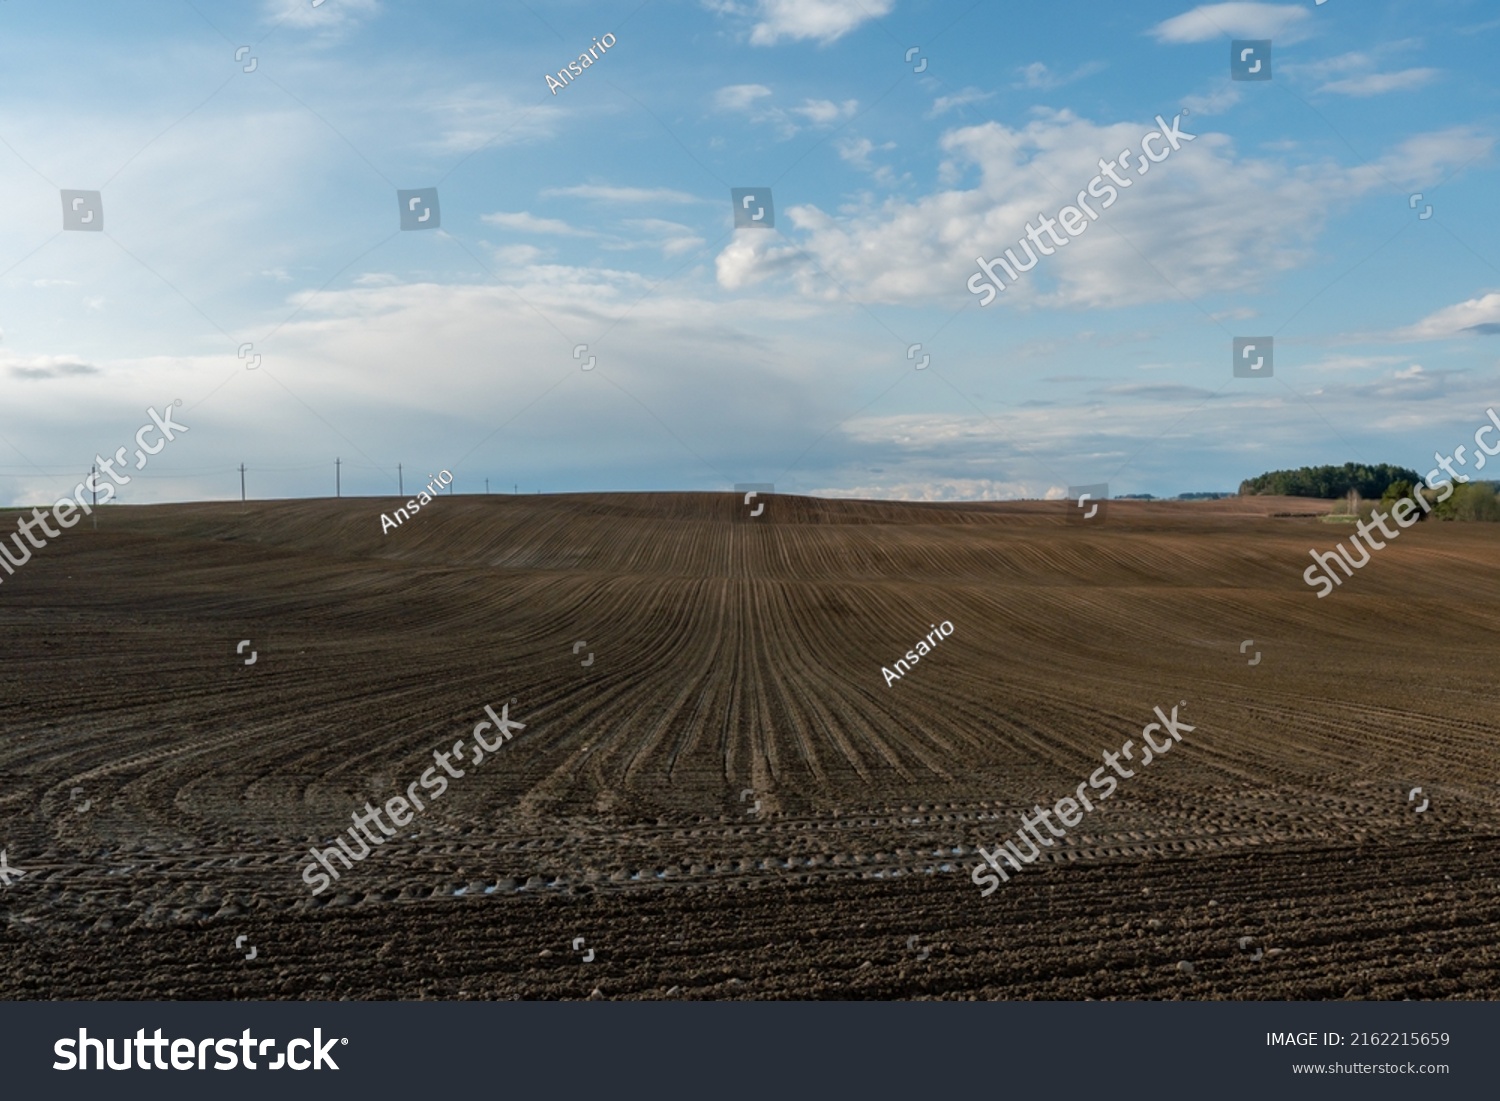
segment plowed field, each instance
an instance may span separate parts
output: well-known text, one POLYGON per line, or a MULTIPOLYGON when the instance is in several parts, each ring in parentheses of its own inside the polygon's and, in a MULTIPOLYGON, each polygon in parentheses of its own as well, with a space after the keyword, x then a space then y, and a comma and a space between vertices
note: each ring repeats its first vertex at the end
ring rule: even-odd
POLYGON ((915 505, 777 497, 754 519, 727 493, 443 498, 383 536, 380 499, 104 508, 98 532, 79 524, 0 585, 0 842, 13 875, 0 890, 0 996, 15 998, 731 997, 1306 998, 1500 997, 1500 737, 1493 669, 1500 615, 1496 526, 1425 523, 1405 532, 1326 600, 1301 581, 1309 548, 1329 549, 1351 529, 1319 519, 1326 503, 1281 499, 1156 503, 1111 501, 1102 523, 1074 521, 1066 503, 915 505), (1159 707, 1195 728, 989 898, 969 879, 977 851, 1014 836, 1022 814, 1070 794, 1159 707), (445 793, 316 896, 301 871, 365 807, 401 795, 460 739, 445 793), (525 728, 475 764, 472 732, 488 704, 525 728), (881 674, 944 620, 954 629, 894 685, 881 674))

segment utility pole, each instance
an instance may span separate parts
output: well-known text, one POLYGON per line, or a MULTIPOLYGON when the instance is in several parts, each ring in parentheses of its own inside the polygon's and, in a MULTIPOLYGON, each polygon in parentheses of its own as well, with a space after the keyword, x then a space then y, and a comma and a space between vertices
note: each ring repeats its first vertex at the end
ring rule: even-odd
POLYGON ((246 499, 245 482, 245 466, 242 461, 239 469, 241 477, 242 499, 242 503, 244 503, 246 499))
POLYGON ((91 478, 89 483, 93 488, 92 494, 93 500, 92 518, 93 520, 93 530, 97 532, 97 509, 98 505, 97 486, 97 465, 91 467, 91 478))
POLYGON ((518 495, 518 484, 514 484, 513 489, 515 494, 518 495))
POLYGON ((485 480, 486 489, 485 492, 488 496, 490 491, 489 488, 489 480, 487 477, 485 480))
POLYGON ((341 497, 341 459, 336 458, 336 497, 341 497))
POLYGON ((404 484, 402 470, 402 465, 398 462, 398 495, 404 497, 404 484))

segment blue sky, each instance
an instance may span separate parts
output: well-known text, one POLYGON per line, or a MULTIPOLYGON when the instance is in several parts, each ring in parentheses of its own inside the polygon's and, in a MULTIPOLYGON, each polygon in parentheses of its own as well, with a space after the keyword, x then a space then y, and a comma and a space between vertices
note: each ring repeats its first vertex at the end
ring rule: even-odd
POLYGON ((235 497, 244 461, 252 497, 328 495, 340 457, 346 494, 394 493, 399 461, 409 487, 446 466, 460 492, 495 491, 729 490, 735 482, 772 482, 783 492, 930 500, 1062 496, 1068 486, 1107 482, 1113 494, 1229 489, 1264 469, 1352 460, 1432 467, 1431 455, 1467 441, 1493 403, 1500 314, 1500 230, 1493 212, 1500 18, 1483 2, 973 5, 929 0, 652 0, 611 4, 268 0, 6 1, 0 25, 0 503, 40 503, 70 492, 97 453, 110 454, 169 400, 188 429, 119 492, 126 503, 235 497), (1056 215, 1118 152, 1182 111, 1186 141, 1080 235, 983 308, 966 286, 979 258, 1016 245, 1037 215, 1056 215), (1274 378, 1233 378, 1233 337, 1275 336, 1274 378), (61 188, 101 192, 104 232, 63 231, 61 188), (401 231, 396 189, 438 188, 440 228, 401 231), (730 188, 771 187, 775 228, 734 228, 730 188), (1272 80, 1230 80, 1231 40, 1271 39, 1272 80), (616 44, 554 95, 545 81, 608 32, 616 44))

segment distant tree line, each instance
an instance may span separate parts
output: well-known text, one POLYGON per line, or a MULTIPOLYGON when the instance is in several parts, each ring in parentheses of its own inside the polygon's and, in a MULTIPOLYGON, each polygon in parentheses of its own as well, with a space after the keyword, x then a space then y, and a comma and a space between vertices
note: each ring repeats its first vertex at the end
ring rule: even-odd
POLYGON ((1454 483, 1450 494, 1441 501, 1436 498, 1442 495, 1404 478, 1392 484, 1385 490, 1380 503, 1383 511, 1388 512, 1398 499, 1413 498, 1419 491, 1431 501, 1431 516, 1442 520, 1500 522, 1500 501, 1497 497, 1497 484, 1492 482, 1454 483))
POLYGON ((1348 463, 1337 467, 1329 465, 1269 472, 1242 482, 1239 489, 1240 495, 1274 495, 1329 499, 1343 497, 1353 491, 1363 498, 1380 498, 1396 483, 1404 481, 1410 486, 1421 483, 1421 477, 1416 471, 1387 464, 1370 465, 1348 463))

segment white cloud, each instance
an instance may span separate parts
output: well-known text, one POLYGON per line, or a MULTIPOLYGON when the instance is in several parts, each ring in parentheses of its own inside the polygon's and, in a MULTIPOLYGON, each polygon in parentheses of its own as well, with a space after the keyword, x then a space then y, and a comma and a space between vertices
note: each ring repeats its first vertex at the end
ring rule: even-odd
MULTIPOLYGON (((1464 132, 1424 135, 1411 140, 1379 162, 1346 171, 1327 165, 1296 167, 1275 160, 1240 157, 1223 134, 1202 132, 1147 177, 1138 177, 1088 235, 1052 257, 1005 295, 1009 304, 1104 307, 1256 289, 1271 275, 1304 262, 1327 214, 1350 197, 1401 176, 1416 177, 1441 165, 1461 165, 1488 143, 1464 132)), ((1100 125, 1064 112, 1039 111, 1036 120, 1016 131, 996 122, 949 131, 941 142, 949 158, 945 179, 979 174, 975 185, 834 215, 813 206, 794 206, 784 213, 785 228, 801 230, 798 248, 773 235, 736 239, 718 258, 719 282, 728 289, 746 288, 776 273, 792 274, 801 293, 821 298, 837 297, 839 284, 864 301, 909 302, 940 296, 968 302, 964 286, 978 255, 991 256, 1018 241, 1040 210, 1055 214, 1098 174, 1098 160, 1139 145, 1144 127, 1136 122, 1100 125), (809 265, 797 255, 803 251, 817 262, 809 265)))
POLYGON ((934 100, 933 106, 927 117, 932 118, 940 116, 950 110, 989 100, 995 96, 995 92, 982 92, 978 89, 971 86, 965 88, 951 96, 942 96, 934 100))
POLYGON ((1249 320, 1258 316, 1257 310, 1249 307, 1236 307, 1209 314, 1212 320, 1219 322, 1228 320, 1237 321, 1249 320))
POLYGON ((481 215, 481 221, 488 224, 523 232, 579 237, 592 236, 590 232, 576 228, 561 220, 536 217, 528 212, 496 212, 481 215))
POLYGON ((1308 33, 1304 25, 1310 16, 1308 10, 1300 6, 1249 2, 1233 2, 1203 5, 1156 25, 1150 32, 1158 42, 1172 44, 1198 43, 1222 38, 1273 39, 1287 43, 1301 40, 1308 33))
POLYGON ((729 111, 745 111, 751 109, 759 100, 772 95, 771 89, 761 84, 739 84, 722 87, 715 93, 714 102, 717 109, 729 111))
POLYGON ((738 290, 754 285, 779 272, 791 272, 795 249, 775 246, 769 238, 773 235, 760 230, 748 229, 736 232, 728 246, 720 252, 715 261, 716 276, 719 285, 728 290, 738 290))
POLYGON ((678 204, 707 203, 712 201, 688 193, 666 188, 651 188, 617 187, 605 185, 576 185, 565 187, 543 189, 542 196, 568 196, 604 202, 627 203, 674 203, 678 204))
POLYGON ((665 257, 677 256, 700 247, 706 243, 704 238, 698 235, 688 226, 662 219, 627 219, 622 223, 625 228, 646 235, 650 240, 640 243, 633 243, 627 247, 659 247, 665 257))
POLYGON ((1357 51, 1353 51, 1316 61, 1305 62, 1284 66, 1282 70, 1301 76, 1322 80, 1335 75, 1371 69, 1377 64, 1376 58, 1370 54, 1357 51))
POLYGON ((877 145, 867 138, 843 138, 834 143, 840 157, 846 162, 864 171, 874 170, 869 158, 874 151, 888 151, 897 147, 893 141, 877 145))
POLYGON ((1404 362, 1406 357, 1398 355, 1359 355, 1348 353, 1335 353, 1326 356, 1320 360, 1306 364, 1299 369, 1310 373, 1318 372, 1367 371, 1373 369, 1383 369, 1397 363, 1404 362))
POLYGON ((1455 127, 1445 130, 1419 134, 1406 140, 1376 163, 1350 170, 1348 174, 1351 181, 1361 190, 1393 183, 1413 190, 1438 183, 1451 171, 1484 157, 1493 149, 1495 138, 1466 127, 1455 127))
POLYGON ((1017 70, 1021 79, 1013 86, 1019 88, 1049 90, 1061 87, 1102 71, 1106 66, 1100 61, 1084 63, 1069 74, 1056 74, 1043 62, 1034 62, 1017 70))
POLYGON ((896 143, 892 140, 878 146, 868 138, 845 137, 837 140, 834 144, 840 158, 857 169, 870 174, 877 183, 888 186, 895 180, 894 172, 887 166, 873 164, 870 156, 876 152, 887 152, 896 148, 896 143))
POLYGON ((799 106, 787 108, 776 107, 760 103, 772 95, 771 89, 759 84, 729 85, 717 91, 714 101, 716 107, 721 110, 746 113, 752 123, 771 123, 777 127, 783 139, 792 137, 806 127, 827 128, 852 117, 858 112, 858 100, 850 99, 839 103, 823 99, 807 99, 799 106))
MULTIPOLYGON (((658 249, 668 258, 704 245, 705 240, 689 227, 672 221, 644 218, 626 219, 619 223, 620 227, 639 235, 634 238, 580 228, 558 219, 542 218, 527 212, 497 212, 481 215, 481 222, 518 232, 598 240, 600 248, 612 251, 625 251, 644 248, 658 249)), ((496 259, 514 268, 528 267, 538 262, 542 254, 532 246, 512 246, 494 248, 496 259)))
POLYGON ((1393 340, 1420 341, 1444 339, 1464 335, 1500 335, 1500 292, 1491 292, 1480 297, 1438 310, 1415 324, 1391 334, 1393 340))
POLYGON ((52 499, 77 480, 78 454, 124 440, 141 421, 145 393, 186 399, 178 420, 194 430, 152 465, 160 480, 129 487, 133 503, 156 491, 176 499, 225 496, 224 472, 196 473, 247 459, 257 496, 306 491, 307 475, 294 475, 281 491, 257 465, 292 465, 346 437, 344 488, 372 461, 387 462, 393 493, 396 462, 448 465, 471 492, 483 476, 517 470, 523 485, 541 469, 601 489, 632 487, 641 470, 670 470, 674 486, 722 489, 744 476, 742 440, 754 437, 768 462, 786 462, 848 415, 848 393, 860 383, 859 365, 841 358, 886 339, 830 320, 813 304, 792 300, 727 301, 627 271, 552 265, 499 273, 504 285, 413 282, 292 295, 286 303, 308 307, 264 346, 261 370, 246 371, 231 348, 177 359, 110 359, 97 374, 68 373, 73 357, 0 357, 0 380, 9 366, 51 371, 35 383, 9 382, 10 441, 39 466, 70 471, 50 482, 0 484, 0 494, 52 499), (575 342, 588 343, 598 370, 584 374, 571 354, 575 342), (805 355, 829 365, 813 379, 799 368, 805 355), (423 385, 412 388, 414 363, 426 373, 423 385))
POLYGON ((378 0, 336 0, 313 7, 309 0, 263 0, 263 18, 273 24, 314 29, 332 30, 354 25, 373 16, 380 11, 381 6, 378 0))
POLYGON ((509 269, 523 269, 537 264, 545 254, 539 247, 526 244, 513 244, 515 245, 495 246, 490 249, 492 257, 497 264, 509 269))
MULTIPOLYGON (((1304 264, 1326 218, 1356 195, 1400 181, 1416 183, 1487 152, 1492 140, 1460 129, 1411 138, 1376 162, 1348 169, 1326 164, 1294 167, 1279 160, 1238 156, 1229 137, 1204 131, 1146 177, 1136 177, 1090 232, 1048 258, 1004 295, 1006 305, 1093 308, 1195 298, 1209 292, 1253 292, 1274 274, 1304 264)), ((791 275, 801 293, 826 300, 842 296, 841 286, 863 301, 912 302, 941 297, 958 303, 972 300, 964 288, 978 255, 991 257, 1020 240, 1040 211, 1054 215, 1099 173, 1098 161, 1139 145, 1144 127, 1136 122, 1100 125, 1065 112, 1039 111, 1036 120, 1018 131, 994 122, 947 132, 941 142, 950 159, 944 178, 980 177, 972 188, 938 191, 918 199, 890 198, 881 204, 834 215, 810 205, 790 207, 778 228, 801 230, 796 247, 777 235, 741 235, 718 257, 719 282, 728 289, 747 288, 776 273, 791 275)))
POLYGON ((500 148, 529 140, 550 138, 556 134, 560 124, 568 115, 568 109, 548 101, 538 104, 514 100, 493 88, 471 85, 424 96, 419 102, 420 108, 432 120, 429 129, 435 133, 420 143, 429 150, 449 154, 469 153, 482 148, 500 148))
POLYGON ((759 0, 757 11, 760 21, 751 29, 750 42, 755 45, 774 45, 783 40, 799 41, 811 39, 825 45, 837 40, 869 20, 886 16, 894 7, 895 0, 759 0))
POLYGON ((698 236, 673 237, 661 243, 661 249, 664 257, 674 257, 694 250, 703 246, 707 241, 703 238, 698 236))
POLYGON ((1359 97, 1367 97, 1399 90, 1410 90, 1424 86, 1432 81, 1439 74, 1439 70, 1431 68, 1411 68, 1397 72, 1385 73, 1371 73, 1328 82, 1319 87, 1317 91, 1359 97))
POLYGON ((790 113, 803 116, 812 125, 826 127, 854 115, 858 107, 858 101, 852 99, 836 104, 828 100, 817 100, 807 99, 802 107, 790 108, 790 113))
POLYGON ((1242 95, 1239 84, 1232 84, 1213 90, 1204 95, 1188 95, 1182 101, 1183 106, 1194 116, 1211 116, 1221 114, 1241 101, 1242 95))

